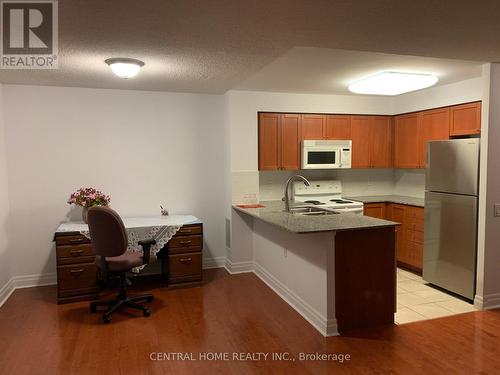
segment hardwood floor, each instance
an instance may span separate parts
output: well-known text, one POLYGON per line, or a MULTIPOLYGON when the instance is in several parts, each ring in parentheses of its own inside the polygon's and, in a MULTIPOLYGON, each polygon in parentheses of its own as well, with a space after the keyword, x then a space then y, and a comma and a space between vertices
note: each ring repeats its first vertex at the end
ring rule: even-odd
POLYGON ((86 302, 63 305, 55 305, 55 286, 17 290, 0 310, 0 374, 6 374, 202 374, 220 373, 228 374, 277 373, 323 374, 332 373, 365 374, 500 374, 500 311, 473 312, 439 319, 354 332, 342 337, 324 338, 288 305, 253 274, 228 275, 224 270, 210 270, 205 273, 205 285, 196 288, 172 290, 154 289, 155 301, 151 304, 152 316, 148 318, 115 314, 111 325, 101 325, 99 314, 90 314, 86 302), (151 361, 151 352, 191 352, 196 359, 201 352, 240 352, 289 353, 296 358, 292 361, 233 361, 151 361), (307 353, 336 353, 349 354, 351 359, 342 363, 330 361, 299 361, 300 352, 307 353))

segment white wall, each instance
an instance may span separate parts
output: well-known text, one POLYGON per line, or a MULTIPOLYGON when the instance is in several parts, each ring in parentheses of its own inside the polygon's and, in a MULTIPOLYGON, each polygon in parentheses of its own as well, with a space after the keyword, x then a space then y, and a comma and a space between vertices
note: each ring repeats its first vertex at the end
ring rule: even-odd
POLYGON ((500 217, 494 217, 494 205, 500 203, 500 175, 499 171, 500 149, 500 64, 492 64, 485 67, 485 86, 486 90, 485 100, 488 105, 483 107, 483 121, 481 151, 481 170, 479 214, 478 255, 479 260, 478 275, 478 287, 476 302, 480 305, 491 308, 500 306, 500 275, 498 271, 500 267, 500 217))
POLYGON ((434 87, 393 97, 392 110, 392 114, 398 114, 428 109, 463 103, 481 100, 483 96, 483 81, 482 77, 478 77, 446 85, 434 87))
MULTIPOLYGON (((8 187, 8 180, 6 158, 6 147, 3 117, 4 111, 2 104, 3 86, 0 86, 0 291, 12 276, 10 266, 10 259, 8 249, 8 242, 7 223, 9 216, 8 187)), ((2 296, 0 294, 0 301, 2 300, 2 296)))
POLYGON ((4 89, 4 100, 11 215, 9 219, 10 250, 14 255, 14 275, 41 274, 55 271, 55 251, 52 239, 55 230, 60 223, 68 219, 70 208, 65 202, 71 192, 82 186, 93 186, 111 195, 113 207, 123 216, 159 214, 159 205, 163 204, 173 213, 189 213, 197 216, 205 222, 205 258, 225 256, 224 239, 224 159, 223 96, 130 91, 7 85, 4 89))

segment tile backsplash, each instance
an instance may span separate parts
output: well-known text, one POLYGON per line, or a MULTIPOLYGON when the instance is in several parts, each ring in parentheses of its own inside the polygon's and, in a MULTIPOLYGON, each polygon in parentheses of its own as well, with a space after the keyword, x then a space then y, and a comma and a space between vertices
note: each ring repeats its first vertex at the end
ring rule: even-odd
POLYGON ((289 177, 298 173, 311 180, 338 180, 342 181, 343 196, 349 196, 372 195, 384 195, 393 194, 420 197, 424 197, 425 177, 425 171, 421 170, 368 169, 351 169, 347 170, 317 170, 285 171, 263 171, 259 172, 259 190, 260 200, 269 200, 282 199, 284 184, 289 177))

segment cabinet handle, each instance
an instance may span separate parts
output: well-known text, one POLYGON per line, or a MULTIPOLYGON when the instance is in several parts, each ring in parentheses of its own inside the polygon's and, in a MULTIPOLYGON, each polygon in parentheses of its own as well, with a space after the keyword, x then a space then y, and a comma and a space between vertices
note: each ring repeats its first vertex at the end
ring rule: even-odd
POLYGON ((70 242, 70 244, 76 244, 81 243, 85 241, 84 239, 72 239, 68 242, 70 242))
POLYGON ((74 274, 81 273, 85 270, 81 268, 81 269, 70 270, 70 273, 74 274))
POLYGON ((181 229, 181 231, 180 229, 181 233, 190 233, 193 231, 190 229, 181 229))
POLYGON ((83 253, 83 250, 71 250, 70 253, 70 255, 75 256, 79 255, 83 253))
POLYGON ((188 257, 190 258, 182 258, 179 260, 181 263, 185 263, 193 261, 192 260, 192 258, 188 257))
POLYGON ((186 245, 191 244, 192 241, 190 240, 186 240, 178 242, 183 245, 186 245))

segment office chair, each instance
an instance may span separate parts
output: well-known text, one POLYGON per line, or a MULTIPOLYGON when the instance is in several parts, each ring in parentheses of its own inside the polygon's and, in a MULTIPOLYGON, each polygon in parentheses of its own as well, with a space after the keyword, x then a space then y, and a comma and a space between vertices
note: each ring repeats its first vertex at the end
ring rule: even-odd
POLYGON ((137 243, 143 247, 143 252, 127 252, 128 240, 125 227, 119 215, 113 210, 107 207, 91 207, 88 212, 88 223, 92 246, 96 254, 96 263, 100 270, 101 282, 105 285, 114 279, 119 279, 120 285, 119 293, 115 299, 94 301, 90 305, 90 312, 96 312, 98 306, 110 306, 101 318, 105 324, 111 322, 111 314, 123 308, 131 308, 141 310, 144 316, 150 316, 151 312, 147 307, 138 302, 152 302, 154 296, 150 294, 128 297, 127 287, 130 283, 126 275, 127 272, 136 267, 150 263, 156 259, 155 255, 150 255, 150 247, 157 242, 153 239, 144 240, 137 243))

